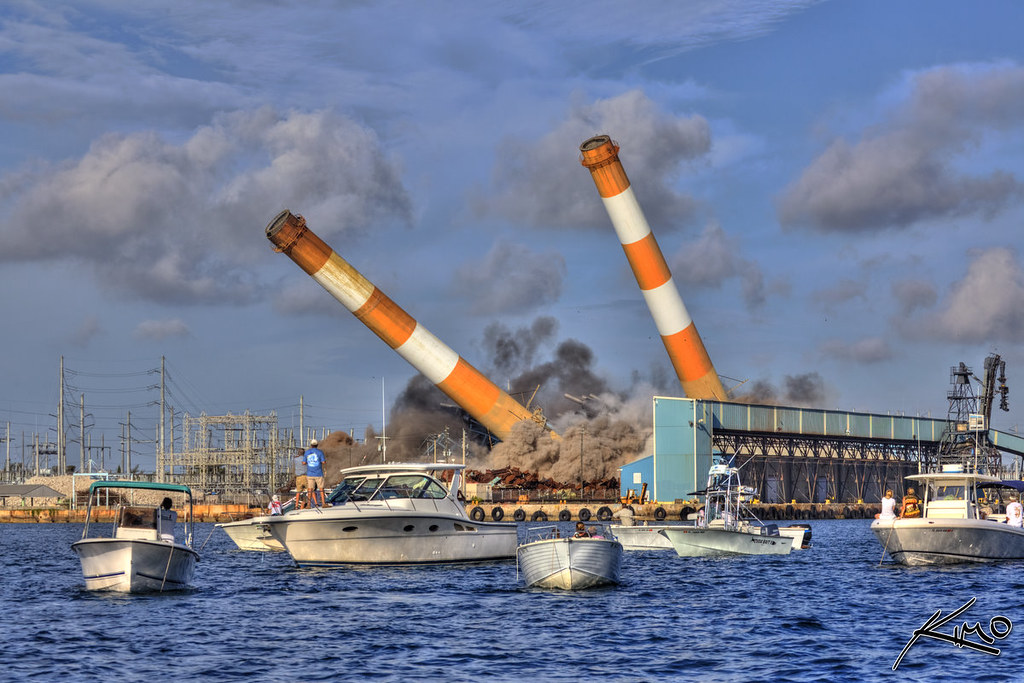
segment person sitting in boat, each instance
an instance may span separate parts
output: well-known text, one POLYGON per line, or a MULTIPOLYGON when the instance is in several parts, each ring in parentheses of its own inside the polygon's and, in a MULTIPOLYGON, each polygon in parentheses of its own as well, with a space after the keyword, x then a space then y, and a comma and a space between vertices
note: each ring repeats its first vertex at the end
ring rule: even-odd
POLYGON ((881 512, 874 516, 879 519, 890 520, 896 518, 895 510, 896 506, 896 502, 893 496, 893 492, 891 489, 887 489, 884 496, 881 500, 881 512))
POLYGON ((164 497, 158 510, 158 532, 162 540, 173 542, 175 541, 174 531, 174 527, 177 517, 177 513, 172 510, 173 502, 170 497, 164 497))
POLYGON ((619 509, 612 516, 618 518, 620 526, 634 526, 634 512, 632 508, 624 503, 623 503, 619 509))
POLYGON ((590 526, 587 531, 589 536, 592 538, 604 538, 598 531, 597 527, 593 526, 590 526))
POLYGON ((588 538, 592 536, 587 531, 584 522, 580 521, 576 523, 574 538, 588 538))
POLYGON ((705 526, 706 518, 706 511, 704 506, 700 506, 696 513, 696 526, 701 527, 705 526))
POLYGON ((280 501, 279 495, 274 494, 268 507, 269 515, 282 515, 282 505, 280 501))
POLYGON ((921 513, 920 506, 920 502, 915 493, 915 488, 907 488, 907 492, 903 499, 903 502, 900 514, 900 518, 913 518, 920 517, 921 513))
POLYGON ((1009 495, 1010 502, 1006 505, 1006 523, 1010 526, 1020 528, 1024 527, 1024 506, 1020 503, 1016 494, 1009 495))

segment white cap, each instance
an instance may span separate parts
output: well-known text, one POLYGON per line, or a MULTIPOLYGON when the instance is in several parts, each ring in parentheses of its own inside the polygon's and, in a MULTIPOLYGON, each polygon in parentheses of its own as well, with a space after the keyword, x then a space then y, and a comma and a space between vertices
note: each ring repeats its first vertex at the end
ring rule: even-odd
POLYGON ((314 447, 318 445, 318 441, 316 439, 312 439, 310 442, 311 446, 315 446, 314 447))

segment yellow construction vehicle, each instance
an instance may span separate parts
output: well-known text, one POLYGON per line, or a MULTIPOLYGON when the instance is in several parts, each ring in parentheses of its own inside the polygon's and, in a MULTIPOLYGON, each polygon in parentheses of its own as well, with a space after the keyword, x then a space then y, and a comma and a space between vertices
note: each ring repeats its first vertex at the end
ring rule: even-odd
POLYGON ((635 490, 628 488, 626 496, 619 498, 623 505, 642 504, 646 503, 647 485, 645 481, 642 485, 641 493, 637 497, 635 490))

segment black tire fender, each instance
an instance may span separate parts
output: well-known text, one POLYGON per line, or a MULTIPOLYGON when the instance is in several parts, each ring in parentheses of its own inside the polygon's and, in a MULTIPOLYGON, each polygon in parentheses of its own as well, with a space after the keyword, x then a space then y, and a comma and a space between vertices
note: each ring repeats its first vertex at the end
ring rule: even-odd
POLYGON ((531 517, 531 521, 538 522, 538 521, 545 522, 549 519, 546 513, 540 510, 538 510, 533 513, 531 517))
POLYGON ((493 521, 501 521, 505 515, 503 508, 496 506, 491 510, 491 516, 493 521))
POLYGON ((521 508, 517 508, 513 514, 513 519, 518 522, 524 521, 526 517, 525 509, 521 508))
POLYGON ((567 509, 562 509, 558 515, 559 521, 565 522, 571 520, 571 512, 567 509))
POLYGON ((662 507, 660 506, 655 509, 654 514, 656 520, 660 521, 664 520, 667 516, 667 511, 662 507))
MULTIPOLYGON (((606 506, 602 506, 597 511, 597 518, 601 521, 607 521, 611 519, 612 515, 611 509, 606 506)), ((590 515, 588 510, 584 509, 580 511, 580 519, 584 521, 588 520, 590 515), (587 518, 583 517, 583 512, 587 512, 587 518)))
POLYGON ((470 514, 470 518, 475 521, 480 522, 484 520, 486 515, 484 510, 481 506, 476 506, 472 508, 470 514))

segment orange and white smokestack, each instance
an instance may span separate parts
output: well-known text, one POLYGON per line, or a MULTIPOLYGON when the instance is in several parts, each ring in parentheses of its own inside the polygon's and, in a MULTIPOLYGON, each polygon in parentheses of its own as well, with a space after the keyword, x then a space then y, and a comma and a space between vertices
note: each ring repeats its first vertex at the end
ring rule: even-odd
POLYGON ((531 412, 503 391, 415 320, 336 253, 306 226, 305 219, 284 210, 266 227, 266 234, 277 250, 289 257, 394 350, 460 406, 502 440, 508 436, 513 425, 522 420, 535 419, 531 412))
POLYGON ((637 202, 629 181, 618 157, 619 148, 606 134, 587 139, 580 147, 582 165, 589 169, 658 329, 686 396, 692 398, 727 400, 727 395, 693 322, 676 287, 664 257, 637 202))

